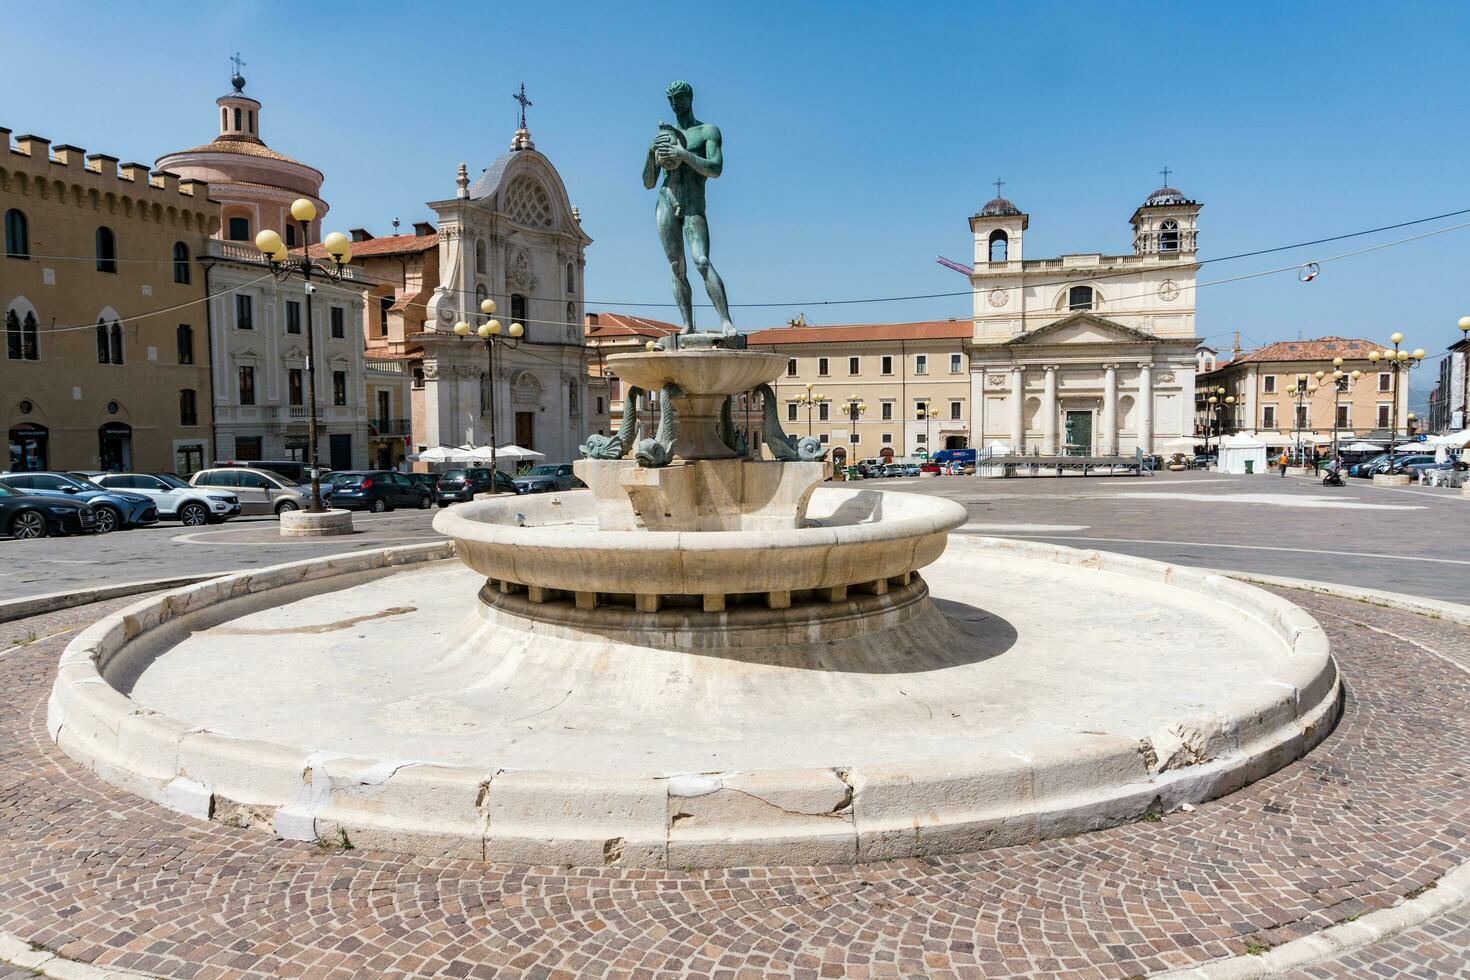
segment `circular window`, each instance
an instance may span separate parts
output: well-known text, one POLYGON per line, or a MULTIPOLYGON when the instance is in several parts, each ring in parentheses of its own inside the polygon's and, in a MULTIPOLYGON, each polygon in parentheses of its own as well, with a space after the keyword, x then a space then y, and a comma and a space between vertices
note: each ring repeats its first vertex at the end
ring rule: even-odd
POLYGON ((116 401, 109 401, 106 407, 108 413, 114 415, 118 413, 120 406, 116 401))
POLYGON ((19 409, 22 414, 30 414, 33 410, 33 404, 29 399, 23 400, 19 403, 19 409))

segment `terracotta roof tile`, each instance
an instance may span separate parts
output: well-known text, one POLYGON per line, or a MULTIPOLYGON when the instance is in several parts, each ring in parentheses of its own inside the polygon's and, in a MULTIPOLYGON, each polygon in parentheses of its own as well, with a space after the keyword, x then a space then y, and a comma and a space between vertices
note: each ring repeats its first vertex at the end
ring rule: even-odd
POLYGON ((597 317, 597 323, 586 325, 586 336, 595 339, 635 336, 644 336, 656 338, 679 332, 681 328, 676 324, 640 317, 612 313, 601 312, 588 315, 597 317))
MULTIPOLYGON (((1366 360, 1369 351, 1385 349, 1383 345, 1369 340, 1329 336, 1310 340, 1280 341, 1242 355, 1229 362, 1229 366, 1255 362, 1308 361, 1329 361, 1339 356, 1347 360, 1366 360)), ((1222 364, 1217 366, 1217 371, 1227 365, 1222 364)))
POLYGON ((170 152, 167 156, 198 153, 229 153, 263 158, 286 162, 302 166, 309 166, 269 148, 264 143, 257 140, 239 138, 219 137, 209 143, 188 149, 170 152))
MULTIPOLYGON (((427 235, 403 235, 381 237, 350 243, 353 259, 375 256, 413 254, 427 251, 438 245, 438 233, 434 232, 427 235)), ((311 257, 321 258, 328 257, 324 248, 320 243, 310 246, 311 257)))
POLYGON ((966 339, 973 337, 974 328, 971 320, 942 320, 901 323, 790 327, 779 327, 755 331, 747 335, 747 342, 753 345, 814 344, 869 341, 966 339))

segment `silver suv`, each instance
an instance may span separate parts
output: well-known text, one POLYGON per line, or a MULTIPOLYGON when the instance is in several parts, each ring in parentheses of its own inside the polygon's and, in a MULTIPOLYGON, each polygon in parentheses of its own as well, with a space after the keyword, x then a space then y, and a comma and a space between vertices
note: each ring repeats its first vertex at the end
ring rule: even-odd
POLYGON ((277 474, 267 470, 233 466, 202 470, 191 477, 190 482, 193 486, 224 491, 236 495, 242 515, 280 514, 285 511, 306 508, 310 499, 310 488, 296 485, 277 474))

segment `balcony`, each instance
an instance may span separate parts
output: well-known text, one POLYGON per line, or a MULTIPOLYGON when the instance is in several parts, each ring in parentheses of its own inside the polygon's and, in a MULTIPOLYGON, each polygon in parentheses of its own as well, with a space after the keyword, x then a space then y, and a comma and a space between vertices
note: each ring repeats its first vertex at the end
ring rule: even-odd
POLYGON ((371 437, 391 438, 408 436, 412 434, 411 418, 369 418, 369 433, 371 437))
MULTIPOLYGON (((204 252, 205 257, 221 260, 266 267, 267 264, 253 242, 244 242, 214 239, 210 239, 204 252)), ((357 277, 353 268, 349 266, 343 269, 343 281, 356 281, 357 277)))

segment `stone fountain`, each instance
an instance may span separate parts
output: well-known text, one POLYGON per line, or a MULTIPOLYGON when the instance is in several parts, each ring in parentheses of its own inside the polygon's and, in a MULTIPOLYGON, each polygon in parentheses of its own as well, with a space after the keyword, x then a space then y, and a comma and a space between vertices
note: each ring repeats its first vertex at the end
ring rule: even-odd
MULTIPOLYGON (((67 754, 105 780, 180 812, 295 839, 496 861, 636 867, 845 863, 987 848, 1080 833, 1224 795, 1298 758, 1329 733, 1341 705, 1338 677, 1321 628, 1287 599, 1218 575, 1151 561, 969 534, 967 509, 943 497, 830 483, 821 445, 782 432, 771 387, 785 358, 744 350, 733 332, 694 333, 683 286, 686 330, 652 350, 607 359, 624 384, 627 412, 616 435, 589 437, 575 468, 586 490, 472 501, 436 515, 443 542, 322 558, 229 576, 148 598, 85 629, 63 655, 48 710, 48 731, 67 754), (761 409, 759 431, 743 432, 733 422, 738 398, 761 409), (656 393, 656 416, 637 418, 641 394, 656 393)), ((666 172, 665 195, 689 192, 685 164, 713 173, 711 138, 689 114, 689 90, 670 86, 680 135, 661 131, 649 153, 645 184, 666 172)), ((726 324, 722 285, 710 266, 705 282, 726 324)))

